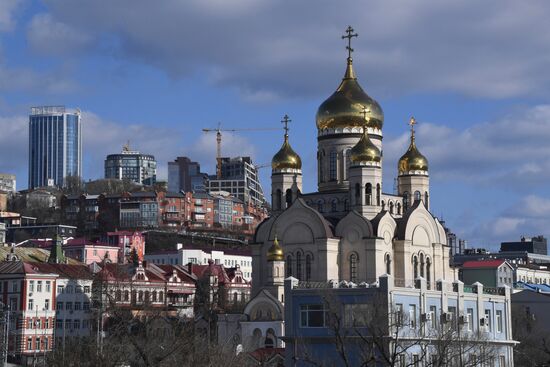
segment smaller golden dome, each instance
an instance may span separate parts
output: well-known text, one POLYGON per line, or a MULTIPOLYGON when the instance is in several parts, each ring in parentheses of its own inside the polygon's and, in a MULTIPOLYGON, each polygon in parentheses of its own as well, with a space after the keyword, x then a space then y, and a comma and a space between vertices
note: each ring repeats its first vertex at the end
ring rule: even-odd
POLYGON ((282 247, 280 246, 276 235, 272 246, 268 249, 267 254, 267 260, 270 261, 282 261, 284 260, 284 256, 282 247))
POLYGON ((272 160, 272 170, 292 169, 301 170, 302 165, 301 160, 299 156, 292 148, 289 143, 288 138, 288 134, 285 133, 284 142, 281 148, 274 156, 272 160))
POLYGON ((351 161, 355 163, 366 162, 381 162, 381 153, 379 149, 374 145, 368 136, 367 131, 365 127, 363 135, 359 141, 350 151, 350 157, 351 161))
POLYGON ((398 164, 398 173, 403 174, 413 171, 428 171, 428 161, 426 157, 421 154, 416 146, 415 142, 415 138, 414 125, 416 124, 416 120, 412 116, 409 123, 411 126, 411 133, 410 144, 408 149, 406 153, 399 159, 398 164))

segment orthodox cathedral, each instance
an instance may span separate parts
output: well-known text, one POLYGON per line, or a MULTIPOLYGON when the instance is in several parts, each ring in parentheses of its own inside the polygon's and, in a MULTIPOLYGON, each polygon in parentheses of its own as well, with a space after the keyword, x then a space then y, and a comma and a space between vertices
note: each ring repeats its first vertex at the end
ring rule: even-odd
MULTIPOLYGON (((284 304, 283 279, 292 276, 302 281, 325 282, 330 280, 373 283, 383 274, 391 274, 399 284, 411 284, 418 276, 426 279, 429 288, 438 279, 454 280, 456 274, 449 266, 449 253, 445 231, 439 220, 430 213, 429 161, 420 152, 415 143, 414 118, 410 119, 411 132, 409 148, 397 162, 397 194, 385 192, 383 182, 383 133, 384 115, 381 106, 362 89, 353 68, 352 49, 348 42, 348 57, 344 77, 335 92, 319 106, 316 116, 317 135, 318 191, 310 193, 302 193, 302 162, 291 146, 288 133, 288 116, 284 117, 285 131, 283 144, 272 160, 272 215, 257 228, 253 246, 253 294, 265 289, 284 304)), ((345 37, 349 41, 355 36, 349 28, 345 37)))

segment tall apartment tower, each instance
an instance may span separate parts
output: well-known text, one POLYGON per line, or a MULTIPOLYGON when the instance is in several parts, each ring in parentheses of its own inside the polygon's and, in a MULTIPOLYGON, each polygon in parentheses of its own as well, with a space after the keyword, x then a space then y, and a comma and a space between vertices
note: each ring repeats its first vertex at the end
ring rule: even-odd
POLYGON ((137 183, 147 185, 152 185, 156 182, 157 164, 154 155, 142 154, 138 151, 130 150, 129 143, 124 145, 121 154, 111 154, 106 157, 105 164, 105 179, 111 179, 130 180, 137 183))
POLYGON ((82 144, 81 115, 79 110, 68 112, 64 106, 43 106, 39 107, 32 107, 29 119, 29 175, 28 180, 30 189, 45 186, 55 186, 62 187, 67 176, 82 176, 82 144))

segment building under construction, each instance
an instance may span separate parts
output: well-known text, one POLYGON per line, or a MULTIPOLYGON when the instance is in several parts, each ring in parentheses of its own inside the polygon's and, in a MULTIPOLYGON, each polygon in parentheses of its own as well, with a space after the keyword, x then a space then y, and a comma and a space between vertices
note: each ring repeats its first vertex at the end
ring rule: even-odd
POLYGON ((211 193, 214 192, 227 192, 233 196, 238 198, 248 205, 252 205, 258 207, 265 207, 266 201, 259 179, 257 167, 252 162, 251 157, 238 157, 232 158, 226 157, 222 157, 219 162, 220 166, 219 175, 214 175, 210 176, 207 182, 207 191, 211 193))

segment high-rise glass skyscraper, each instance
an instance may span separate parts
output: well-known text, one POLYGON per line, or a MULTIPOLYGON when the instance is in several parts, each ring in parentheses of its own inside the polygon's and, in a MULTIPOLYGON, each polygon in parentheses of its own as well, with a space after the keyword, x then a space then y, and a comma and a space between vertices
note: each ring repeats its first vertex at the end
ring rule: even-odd
POLYGON ((82 144, 81 115, 79 110, 68 112, 64 106, 44 106, 31 108, 31 113, 29 117, 29 188, 33 188, 51 185, 62 187, 67 176, 82 176, 82 144))

